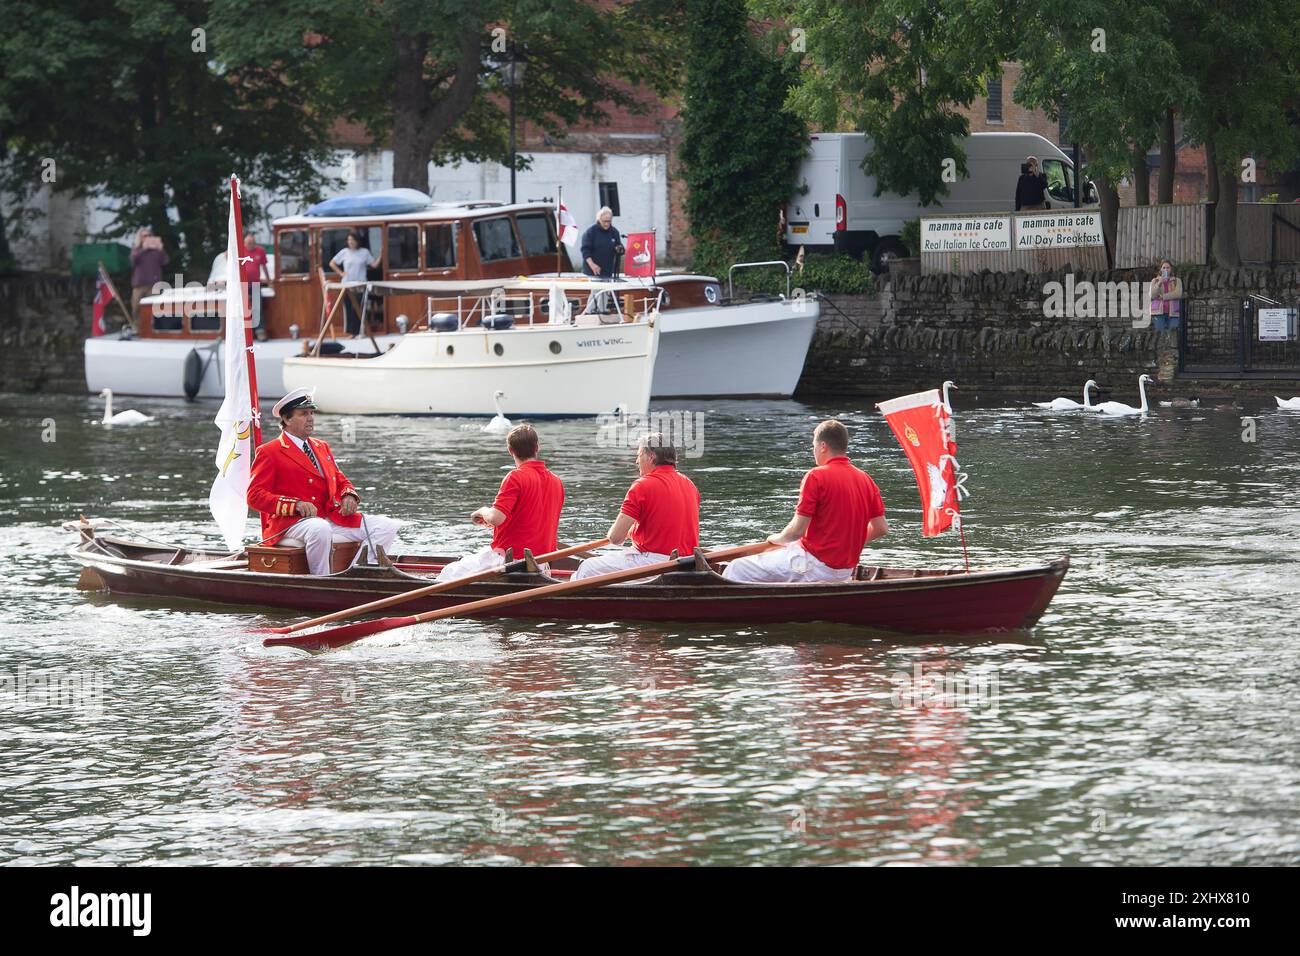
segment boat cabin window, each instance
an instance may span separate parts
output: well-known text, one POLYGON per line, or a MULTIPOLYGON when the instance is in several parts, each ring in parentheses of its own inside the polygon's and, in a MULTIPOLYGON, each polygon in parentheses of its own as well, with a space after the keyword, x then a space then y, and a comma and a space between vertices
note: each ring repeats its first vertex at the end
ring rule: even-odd
POLYGON ((557 252, 557 242, 553 217, 548 213, 517 215, 516 220, 525 255, 530 256, 553 255, 557 252))
POLYGON ((417 271, 419 267, 419 227, 415 225, 399 226, 389 225, 388 230, 388 247, 387 268, 391 271, 417 271))
MULTIPOLYGON (((370 250, 376 259, 382 261, 383 251, 382 226, 378 225, 368 226, 327 228, 320 230, 321 267, 329 274, 333 274, 329 264, 336 253, 346 247, 347 234, 355 229, 361 235, 361 246, 370 250)), ((377 271, 372 268, 369 272, 377 271)))
POLYGON ((509 216, 474 221, 473 230, 481 260, 485 262, 516 258, 520 257, 520 251, 509 216))
POLYGON ((455 268, 457 259, 456 252, 459 223, 426 224, 424 228, 425 250, 425 269, 455 268))
POLYGON ((276 255, 277 271, 279 275, 296 274, 307 274, 310 270, 309 243, 309 234, 307 230, 286 230, 278 234, 276 255))

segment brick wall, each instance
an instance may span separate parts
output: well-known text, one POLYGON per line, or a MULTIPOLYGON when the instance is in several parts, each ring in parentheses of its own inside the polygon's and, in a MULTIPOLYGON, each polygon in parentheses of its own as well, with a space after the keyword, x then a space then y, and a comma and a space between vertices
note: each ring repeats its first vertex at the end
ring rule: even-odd
MULTIPOLYGON (((1019 272, 966 276, 895 276, 874 296, 827 296, 797 392, 797 396, 848 395, 886 397, 935 387, 948 378, 970 391, 1046 400, 1059 395, 1075 397, 1087 379, 1095 378, 1119 395, 1136 395, 1136 379, 1143 372, 1172 387, 1164 395, 1227 393, 1231 387, 1174 381, 1177 364, 1177 333, 1133 328, 1129 318, 1048 318, 1043 315, 1044 283, 1065 280, 1064 274, 1031 275, 1019 272)), ((1248 289, 1288 302, 1300 298, 1300 270, 1234 270, 1198 272, 1184 277, 1187 299, 1207 300, 1216 305, 1235 307, 1248 289)), ((1129 282, 1150 279, 1146 271, 1120 270, 1094 273, 1075 272, 1075 280, 1129 282)))
POLYGON ((91 304, 94 296, 94 279, 76 278, 38 273, 0 280, 0 392, 51 392, 84 393, 86 389, 84 371, 83 344, 90 331, 91 304))

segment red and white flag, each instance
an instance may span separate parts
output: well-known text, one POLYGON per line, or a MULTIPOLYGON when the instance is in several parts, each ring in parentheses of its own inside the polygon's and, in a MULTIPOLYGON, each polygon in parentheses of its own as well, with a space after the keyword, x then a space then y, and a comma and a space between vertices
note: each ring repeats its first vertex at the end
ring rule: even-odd
POLYGON ((877 405, 905 452, 914 472, 921 498, 923 511, 923 536, 936 536, 951 526, 961 527, 960 500, 968 494, 956 455, 957 450, 955 428, 950 405, 937 388, 881 402, 877 405))
POLYGON ((105 316, 108 303, 112 300, 113 296, 111 283, 107 278, 101 265, 98 270, 95 295, 92 310, 92 337, 104 335, 107 331, 105 316))
POLYGON ((624 270, 624 274, 629 277, 654 277, 656 270, 655 247, 655 234, 651 232, 627 233, 627 250, 624 270))
POLYGON ((570 246, 579 240, 579 232, 577 224, 572 215, 564 204, 560 202, 557 209, 557 225, 560 241, 570 246))

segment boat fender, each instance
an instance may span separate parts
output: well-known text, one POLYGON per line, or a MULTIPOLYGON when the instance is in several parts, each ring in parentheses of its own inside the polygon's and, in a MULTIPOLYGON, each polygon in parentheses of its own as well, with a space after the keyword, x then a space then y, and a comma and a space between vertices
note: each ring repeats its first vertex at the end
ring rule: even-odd
POLYGON ((486 316, 482 321, 482 327, 489 330, 504 330, 512 328, 514 324, 514 318, 507 314, 497 314, 486 316))
POLYGON ((187 399, 193 400, 200 390, 205 370, 203 359, 196 347, 190 351, 185 360, 183 368, 183 390, 187 399))
POLYGON ((456 314, 447 312, 440 312, 433 315, 430 321, 431 330, 439 332, 456 331, 459 329, 459 321, 456 314))

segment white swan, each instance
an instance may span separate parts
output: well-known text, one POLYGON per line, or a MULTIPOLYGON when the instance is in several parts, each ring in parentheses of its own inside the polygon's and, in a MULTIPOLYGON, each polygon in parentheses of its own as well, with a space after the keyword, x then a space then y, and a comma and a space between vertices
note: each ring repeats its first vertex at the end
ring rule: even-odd
POLYGON ((105 409, 101 424, 108 427, 135 425, 154 420, 151 416, 145 415, 135 410, 125 410, 113 415, 112 408, 112 390, 104 387, 99 396, 105 399, 105 409))
POLYGON ((1092 410, 1097 406, 1092 406, 1089 389, 1099 387, 1095 381, 1090 379, 1085 383, 1083 392, 1084 400, 1082 404, 1071 399, 1059 397, 1049 402, 1035 402, 1034 405, 1041 408, 1058 411, 1079 409, 1092 410))
POLYGON ((1276 401, 1279 409, 1294 410, 1300 410, 1300 397, 1294 397, 1289 399, 1285 399, 1275 396, 1276 401))
POLYGON ((481 432, 492 434, 507 434, 513 426, 510 420, 503 415, 499 400, 505 396, 504 391, 498 390, 494 392, 493 399, 497 414, 491 421, 482 427, 481 432))
POLYGON ((1144 374, 1139 377, 1138 384, 1141 400, 1141 405, 1137 408, 1123 403, 1111 401, 1094 406, 1095 411, 1112 416, 1141 415, 1145 416, 1150 411, 1144 385, 1150 383, 1154 384, 1154 380, 1149 376, 1144 374))

